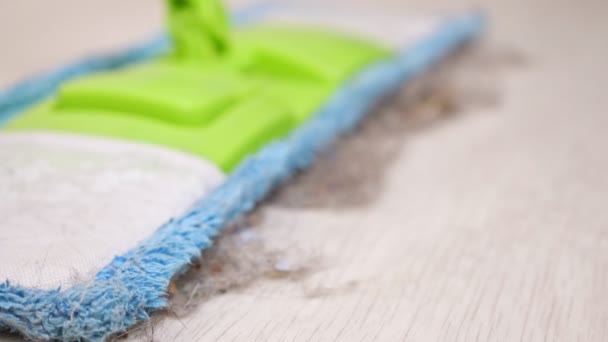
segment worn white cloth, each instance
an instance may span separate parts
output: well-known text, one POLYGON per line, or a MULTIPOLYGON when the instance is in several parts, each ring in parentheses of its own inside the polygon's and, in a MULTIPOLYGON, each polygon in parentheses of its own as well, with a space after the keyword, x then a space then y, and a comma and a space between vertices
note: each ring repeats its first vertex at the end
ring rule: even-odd
POLYGON ((151 234, 170 218, 183 213, 197 199, 222 182, 224 175, 215 165, 202 159, 160 147, 86 136, 55 133, 0 133, 0 278, 25 286, 46 289, 69 285, 80 280, 88 280, 115 256, 123 253, 151 234))

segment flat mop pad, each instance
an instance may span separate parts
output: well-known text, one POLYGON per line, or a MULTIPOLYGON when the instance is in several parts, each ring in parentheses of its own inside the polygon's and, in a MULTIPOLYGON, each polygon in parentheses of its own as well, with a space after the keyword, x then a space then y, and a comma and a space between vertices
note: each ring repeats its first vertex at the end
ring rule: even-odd
POLYGON ((342 134, 354 128, 374 104, 481 32, 482 18, 476 14, 425 17, 409 20, 394 14, 323 9, 307 9, 277 5, 255 10, 236 28, 228 28, 222 8, 214 1, 169 1, 171 45, 161 38, 124 54, 85 61, 15 87, 0 95, 0 116, 8 121, 0 138, 3 166, 2 189, 7 189, 0 210, 4 220, 0 276, 9 279, 0 286, 0 329, 16 331, 31 339, 102 340, 148 318, 152 311, 164 308, 171 278, 185 271, 226 225, 250 210, 272 190, 312 163, 316 154, 342 134))

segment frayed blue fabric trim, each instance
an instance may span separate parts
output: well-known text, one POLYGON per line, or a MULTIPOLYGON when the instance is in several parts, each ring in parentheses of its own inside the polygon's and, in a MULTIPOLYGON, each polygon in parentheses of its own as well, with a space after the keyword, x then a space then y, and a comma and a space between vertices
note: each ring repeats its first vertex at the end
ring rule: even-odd
POLYGON ((101 341, 118 332, 126 331, 130 326, 147 319, 150 312, 163 308, 167 304, 166 291, 172 278, 186 270, 194 259, 200 257, 202 250, 211 246, 212 240, 228 222, 249 211, 273 189, 295 173, 311 164, 316 154, 343 133, 352 129, 378 100, 415 76, 421 73, 462 43, 472 38, 482 30, 484 20, 478 15, 466 15, 450 19, 433 35, 402 52, 396 58, 371 65, 348 81, 314 117, 283 140, 272 143, 244 161, 218 189, 195 205, 194 209, 183 217, 168 222, 146 241, 124 255, 117 257, 90 282, 62 290, 45 291, 14 286, 7 282, 0 285, 0 325, 34 339, 84 340, 101 341))

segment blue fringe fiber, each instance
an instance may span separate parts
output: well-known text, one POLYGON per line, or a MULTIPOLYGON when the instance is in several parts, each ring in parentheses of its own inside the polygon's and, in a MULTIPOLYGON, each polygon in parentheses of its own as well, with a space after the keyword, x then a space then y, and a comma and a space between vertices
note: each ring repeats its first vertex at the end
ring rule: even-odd
MULTIPOLYGON (((126 331, 130 327, 149 318, 149 313, 165 307, 167 303, 167 289, 172 278, 186 270, 193 260, 201 256, 201 251, 211 246, 212 240, 228 222, 251 210, 271 191, 295 173, 311 164, 319 151, 331 143, 340 135, 354 128, 379 100, 431 66, 458 46, 482 32, 483 20, 482 15, 472 14, 454 17, 448 20, 433 34, 389 60, 372 64, 346 82, 316 115, 284 139, 270 144, 248 158, 230 174, 224 184, 197 203, 191 211, 182 217, 171 220, 131 251, 117 257, 89 282, 64 289, 50 290, 38 290, 11 285, 8 281, 0 285, 0 329, 18 332, 31 339, 56 339, 66 341, 102 341, 113 334, 126 331)), ((117 57, 95 58, 60 70, 32 83, 26 83, 6 93, 0 93, 0 120, 52 93, 58 84, 70 77, 98 70, 103 70, 150 58, 166 50, 169 43, 165 37, 117 57)))

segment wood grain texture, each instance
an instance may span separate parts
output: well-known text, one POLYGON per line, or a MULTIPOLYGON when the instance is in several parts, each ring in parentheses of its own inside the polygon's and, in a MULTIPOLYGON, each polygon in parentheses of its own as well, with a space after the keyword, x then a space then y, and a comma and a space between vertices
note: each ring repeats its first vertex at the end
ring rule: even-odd
MULTIPOLYGON (((608 80, 608 45, 600 43, 608 28, 605 20, 608 4, 604 1, 493 0, 485 3, 492 21, 490 40, 522 50, 529 61, 527 67, 504 74, 501 106, 473 110, 423 133, 404 137, 398 154, 385 172, 379 196, 366 206, 304 209, 270 204, 263 209, 264 220, 256 229, 266 240, 290 251, 290 260, 319 261, 308 265, 312 270, 307 277, 293 279, 268 279, 206 300, 181 318, 156 316, 154 322, 129 335, 131 339, 162 341, 608 341, 608 160, 606 133, 608 126, 608 97, 603 93, 608 80)), ((462 6, 466 1, 442 0, 429 4, 419 0, 397 1, 384 0, 388 5, 401 9, 462 6)), ((2 59, 0 75, 31 72, 44 65, 15 60, 9 63, 2 59)), ((129 22, 132 32, 158 24, 142 21, 129 22)), ((15 36, 6 34, 5 21, 0 19, 3 47, 15 36)), ((81 51, 87 51, 94 42, 82 42, 81 51)), ((40 51, 26 46, 21 53, 40 51)), ((27 21, 36 25, 33 14, 27 21)))

